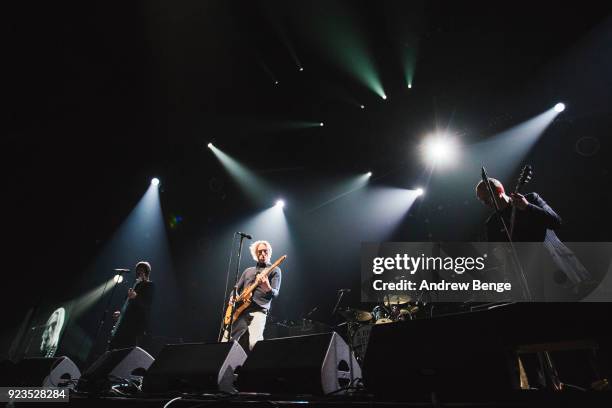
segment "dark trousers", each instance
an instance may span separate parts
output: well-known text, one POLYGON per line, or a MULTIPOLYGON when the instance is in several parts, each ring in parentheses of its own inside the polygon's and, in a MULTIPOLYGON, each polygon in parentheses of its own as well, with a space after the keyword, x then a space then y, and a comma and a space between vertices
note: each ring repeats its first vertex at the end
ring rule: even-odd
POLYGON ((138 346, 144 348, 148 343, 149 337, 146 328, 139 325, 130 325, 129 322, 122 322, 121 326, 118 329, 115 336, 110 341, 108 347, 109 350, 117 349, 134 347, 138 346))

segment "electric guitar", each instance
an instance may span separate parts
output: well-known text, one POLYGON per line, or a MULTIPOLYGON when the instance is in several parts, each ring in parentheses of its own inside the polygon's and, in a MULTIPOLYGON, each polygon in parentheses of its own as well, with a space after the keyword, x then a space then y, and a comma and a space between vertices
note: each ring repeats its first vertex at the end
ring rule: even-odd
MULTIPOLYGON (((128 306, 130 300, 127 296, 126 299, 121 308, 119 317, 113 326, 111 330, 111 334, 110 338, 109 343, 114 339, 123 319, 128 306)), ((138 278, 136 278, 132 287, 133 290, 138 282, 138 278)))
POLYGON ((267 276, 270 272, 280 265, 287 257, 287 255, 283 255, 270 266, 260 273, 252 284, 242 291, 242 292, 235 300, 234 305, 230 302, 226 310, 224 321, 224 326, 229 326, 230 322, 234 321, 251 305, 253 293, 263 278, 267 276), (232 318, 232 309, 233 311, 233 321, 232 318))

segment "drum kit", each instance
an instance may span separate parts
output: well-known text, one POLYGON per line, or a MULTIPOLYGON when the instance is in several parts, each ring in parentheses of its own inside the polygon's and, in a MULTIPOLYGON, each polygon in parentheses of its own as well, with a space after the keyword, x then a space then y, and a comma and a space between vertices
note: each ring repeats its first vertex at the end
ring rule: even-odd
POLYGON ((353 350, 358 360, 363 363, 371 329, 374 325, 385 324, 410 320, 414 319, 419 310, 419 306, 411 301, 411 297, 403 295, 385 295, 383 302, 375 306, 371 312, 357 309, 349 308, 339 311, 339 314, 346 320, 348 331, 348 335, 351 340, 353 350))

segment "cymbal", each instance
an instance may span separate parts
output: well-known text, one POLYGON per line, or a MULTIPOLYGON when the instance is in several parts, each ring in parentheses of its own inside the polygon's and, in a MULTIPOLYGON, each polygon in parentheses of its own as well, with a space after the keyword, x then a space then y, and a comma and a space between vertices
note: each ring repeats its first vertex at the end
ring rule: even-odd
POLYGON ((367 322, 372 320, 372 314, 369 312, 356 309, 347 308, 347 309, 338 311, 341 315, 348 321, 367 322))
POLYGON ((393 305, 404 304, 408 303, 411 299, 410 296, 403 294, 400 294, 396 295, 385 295, 384 298, 384 302, 385 306, 389 306, 393 305))
POLYGON ((382 324, 393 323, 393 320, 389 318, 381 318, 377 320, 376 320, 375 324, 382 324))
POLYGON ((414 313, 418 311, 419 309, 419 307, 415 305, 411 305, 413 306, 410 306, 406 309, 401 309, 400 311, 400 315, 405 315, 414 313))

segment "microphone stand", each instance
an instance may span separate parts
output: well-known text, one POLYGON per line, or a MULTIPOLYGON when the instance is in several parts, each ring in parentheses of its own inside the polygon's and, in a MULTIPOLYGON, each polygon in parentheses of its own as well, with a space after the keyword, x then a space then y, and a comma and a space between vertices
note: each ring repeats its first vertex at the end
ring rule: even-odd
POLYGON ((336 303, 332 311, 332 315, 333 317, 336 313, 341 301, 343 296, 344 296, 345 291, 344 290, 340 290, 339 293, 339 295, 336 303))
POLYGON ((510 232, 502 215, 494 193, 489 181, 484 165, 482 168, 482 178, 489 194, 489 197, 495 208, 495 212, 503 227, 504 232, 508 241, 512 258, 521 278, 521 289, 526 300, 531 301, 533 300, 531 293, 528 286, 527 280, 511 236, 510 232))
MULTIPOLYGON (((231 339, 231 334, 234 321, 234 316, 237 294, 237 283, 239 279, 239 275, 241 255, 243 244, 244 239, 247 238, 242 234, 238 234, 240 235, 240 239, 236 267, 235 276, 233 289, 229 298, 233 297, 234 301, 232 303, 231 309, 231 313, 229 325, 224 329, 228 331, 228 341, 232 340, 231 339)), ((223 336, 223 333, 220 334, 223 336)))
MULTIPOLYGON (((96 335, 94 339, 92 348, 95 352, 95 346, 97 345, 99 336, 102 328, 104 326, 113 297, 114 294, 120 279, 114 279, 114 284, 111 290, 110 296, 108 298, 104 312, 97 329, 96 335)), ((122 277, 125 271, 121 270, 122 271, 114 271, 119 272, 118 275, 122 277)), ((102 297, 104 296, 104 292, 106 291, 106 287, 109 281, 107 281, 104 287, 102 297)))
MULTIPOLYGON (((340 290, 338 292, 338 298, 334 307, 331 313, 331 315, 332 319, 333 319, 337 311, 345 292, 346 291, 340 290)), ((350 339, 352 327, 351 329, 351 322, 346 321, 347 329, 347 336, 349 336, 349 341, 350 339)), ((334 326, 334 328, 338 328, 340 326, 344 324, 345 323, 341 323, 339 324, 334 326)))
MULTIPOLYGON (((353 345, 353 336, 354 336, 352 324, 350 324, 354 322, 348 322, 347 327, 347 343, 349 350, 349 360, 350 380, 348 384, 345 388, 346 390, 350 389, 353 384, 355 380, 354 373, 353 358, 354 354, 353 345)), ((348 291, 340 289, 339 292, 338 298, 332 312, 332 318, 336 313, 344 295, 348 291)))

